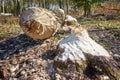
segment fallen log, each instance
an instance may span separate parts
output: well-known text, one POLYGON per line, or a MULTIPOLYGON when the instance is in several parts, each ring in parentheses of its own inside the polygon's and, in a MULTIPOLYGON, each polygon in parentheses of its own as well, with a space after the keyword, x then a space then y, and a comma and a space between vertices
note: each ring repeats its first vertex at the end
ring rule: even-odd
MULTIPOLYGON (((60 26, 60 18, 57 17, 56 13, 55 13, 52 11, 45 9, 36 7, 32 7, 30 8, 29 8, 24 11, 23 12, 20 17, 20 25, 23 30, 25 33, 26 34, 31 37, 35 39, 43 39, 48 38, 54 35, 57 30, 60 26)), ((64 14, 59 12, 59 13, 58 17, 60 14, 64 14)))
MULTIPOLYGON (((55 68, 59 71, 57 68, 60 68, 61 70, 60 74, 64 75, 62 76, 67 76, 66 79, 68 79, 68 75, 73 76, 73 73, 78 73, 80 72, 77 77, 73 77, 70 79, 74 78, 74 80, 79 80, 86 79, 86 77, 84 77, 82 75, 84 74, 88 76, 93 76, 97 74, 92 74, 96 72, 96 71, 101 73, 101 75, 109 76, 106 78, 108 79, 115 80, 119 80, 120 78, 120 64, 114 60, 114 59, 111 54, 100 45, 90 38, 88 32, 80 26, 75 18, 73 18, 70 16, 66 16, 66 18, 64 22, 67 25, 64 27, 69 27, 71 31, 71 34, 67 37, 66 38, 61 40, 58 44, 57 53, 59 54, 55 57, 54 62, 55 68), (82 76, 84 78, 81 78, 81 76, 82 76), (67 69, 68 68, 70 69, 67 69), (69 74, 66 74, 67 73, 69 74)), ((43 39, 48 38, 54 35, 57 30, 60 26, 61 23, 64 18, 62 15, 58 15, 58 12, 50 11, 42 8, 38 8, 34 7, 35 8, 29 8, 22 13, 21 16, 20 21, 20 25, 24 32, 29 36, 35 39, 43 39), (61 17, 63 18, 60 18, 61 17)), ((103 78, 101 79, 100 77, 100 80, 104 80, 103 78)))

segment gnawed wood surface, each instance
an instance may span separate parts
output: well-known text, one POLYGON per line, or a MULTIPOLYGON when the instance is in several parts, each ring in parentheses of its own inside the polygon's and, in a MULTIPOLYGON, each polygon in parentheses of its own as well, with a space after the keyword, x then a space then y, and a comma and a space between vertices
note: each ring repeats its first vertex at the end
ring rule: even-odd
POLYGON ((73 64, 77 64, 76 66, 78 67, 79 66, 81 70, 82 71, 86 70, 88 67, 92 67, 92 68, 96 69, 95 67, 99 68, 103 71, 101 72, 106 74, 107 76, 108 74, 109 79, 113 79, 118 80, 120 79, 120 64, 113 59, 113 58, 108 51, 103 48, 102 46, 97 43, 91 38, 90 37, 87 31, 80 26, 78 25, 74 25, 71 27, 75 27, 71 29, 71 35, 70 35, 66 38, 61 40, 58 44, 58 46, 59 54, 56 56, 55 61, 55 65, 60 68, 62 69, 67 67, 68 64, 69 66, 69 62, 72 62, 73 64))
POLYGON ((64 21, 66 25, 78 25, 78 23, 76 19, 69 15, 67 15, 66 14, 65 19, 64 21))
MULTIPOLYGON (((62 27, 62 31, 64 32, 58 31, 55 36, 48 38, 50 39, 40 40, 36 40, 22 34, 21 35, 2 42, 0 44, 0 59, 4 59, 0 61, 0 79, 5 80, 11 79, 12 80, 20 79, 21 80, 31 80, 35 79, 42 80, 88 80, 107 80, 105 79, 112 80, 119 80, 120 61, 120 57, 115 53, 117 57, 113 59, 111 55, 102 47, 101 48, 101 50, 105 51, 107 55, 104 55, 101 53, 98 55, 94 53, 95 51, 93 50, 93 53, 86 53, 91 51, 94 46, 92 43, 91 45, 92 41, 95 45, 100 46, 100 45, 95 42, 93 41, 95 40, 89 41, 91 40, 86 30, 81 27, 80 25, 70 26, 67 25, 63 27, 70 28, 70 29, 66 35, 66 33, 62 27), (61 46, 68 45, 67 47, 72 47, 70 48, 60 48, 60 43, 65 40, 69 40, 64 43, 63 45, 63 42, 61 46), (75 53, 76 48, 80 48, 79 49, 78 51, 83 50, 83 54, 79 54, 80 52, 75 53), (57 49, 56 47, 58 42, 62 37, 62 41, 60 41, 60 42, 57 49), (72 50, 66 53, 65 53, 66 49, 72 50), (72 34, 70 36, 70 30, 72 30, 72 34), (93 46, 89 48, 85 48, 88 46, 93 46), (83 45, 87 45, 83 47, 80 46, 83 45), (65 37, 69 35, 69 37, 65 38, 65 37), (80 43, 82 44, 80 45, 76 45, 80 43), (89 44, 84 44, 84 43, 88 43, 89 44), (60 70, 59 66, 61 66, 60 70), (69 39, 67 38, 72 37, 69 39), (63 54, 64 52, 65 56, 63 54)), ((100 33, 99 35, 98 35, 93 32, 94 35, 99 36, 100 39, 101 37, 100 33)), ((113 41, 113 39, 114 33, 110 39, 110 41, 113 41)), ((102 51, 96 50, 96 48, 95 47, 96 52, 100 52, 102 51)), ((109 37, 109 33, 104 32, 106 33, 104 37, 107 33, 109 37)))
POLYGON ((32 7, 30 8, 29 8, 22 12, 24 13, 21 14, 20 21, 20 25, 23 30, 25 33, 26 34, 31 37, 35 39, 43 39, 48 38, 54 35, 54 34, 60 26, 60 22, 59 24, 57 17, 53 12, 42 8, 32 7))

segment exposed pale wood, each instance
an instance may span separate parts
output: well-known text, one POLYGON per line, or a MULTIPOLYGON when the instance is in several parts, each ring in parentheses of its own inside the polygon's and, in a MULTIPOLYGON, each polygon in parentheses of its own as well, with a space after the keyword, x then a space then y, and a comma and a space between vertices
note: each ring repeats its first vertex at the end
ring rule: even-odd
POLYGON ((63 65, 69 65, 69 61, 73 62, 75 64, 79 64, 75 66, 78 66, 79 65, 81 69, 81 66, 86 65, 82 71, 83 71, 88 67, 94 67, 95 69, 95 66, 99 67, 105 75, 108 75, 110 79, 114 79, 116 80, 120 79, 119 75, 120 73, 120 68, 119 63, 115 61, 108 51, 103 48, 105 47, 103 47, 97 43, 91 38, 90 37, 87 31, 84 29, 79 25, 75 25, 71 26, 73 27, 71 31, 71 35, 70 35, 64 39, 60 40, 59 44, 58 42, 58 47, 59 53, 56 57, 55 59, 55 63, 56 67, 66 67, 63 65))
MULTIPOLYGON (((54 58, 55 67, 60 67, 60 66, 64 67, 69 65, 69 62, 71 62, 77 66, 77 67, 80 66, 81 71, 83 71, 87 70, 87 67, 94 67, 95 69, 95 66, 100 67, 100 69, 102 69, 103 74, 107 75, 111 79, 119 80, 120 78, 120 64, 114 60, 114 59, 107 50, 103 49, 105 48, 103 47, 97 43, 91 38, 90 37, 87 31, 80 26, 80 24, 78 24, 77 20, 71 16, 66 16, 64 23, 68 24, 63 27, 68 27, 68 25, 71 29, 71 34, 67 37, 64 39, 60 40, 60 42, 58 42, 58 50, 57 48, 59 54, 54 58)), ((35 39, 43 39, 48 38, 54 35, 57 30, 60 26, 60 25, 63 21, 62 20, 64 19, 63 15, 65 14, 61 13, 59 16, 59 10, 58 12, 50 11, 42 8, 38 8, 34 7, 36 8, 29 8, 23 12, 20 19, 20 23, 21 27, 26 34, 31 37, 35 39)))
POLYGON ((78 25, 78 23, 76 19, 69 15, 66 15, 65 20, 64 20, 66 25, 78 25))
POLYGON ((60 25, 57 19, 57 17, 53 12, 42 8, 32 7, 30 8, 29 8, 22 12, 24 13, 21 14, 20 21, 20 25, 24 32, 29 36, 35 39, 43 39, 48 38, 54 35, 54 34, 60 25))
POLYGON ((82 60, 80 59, 86 60, 85 54, 90 54, 94 56, 98 56, 111 57, 109 53, 101 46, 95 42, 95 41, 90 38, 86 30, 81 28, 82 29, 77 28, 73 30, 71 35, 65 39, 61 40, 58 45, 61 53, 63 54, 59 54, 62 56, 58 58, 61 59, 63 61, 67 60, 68 58, 72 60, 82 60))

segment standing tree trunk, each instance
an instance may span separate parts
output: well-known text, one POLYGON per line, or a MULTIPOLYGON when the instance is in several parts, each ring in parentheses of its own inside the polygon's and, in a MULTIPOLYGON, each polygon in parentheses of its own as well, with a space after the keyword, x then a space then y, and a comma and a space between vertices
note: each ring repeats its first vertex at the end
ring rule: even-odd
POLYGON ((62 0, 59 0, 59 6, 62 10, 63 7, 62 6, 62 0))
POLYGON ((20 0, 17 0, 17 4, 16 13, 17 17, 20 13, 21 11, 21 4, 20 0))
POLYGON ((86 18, 87 14, 87 10, 85 5, 84 7, 84 15, 86 18))
POLYGON ((67 13, 68 15, 69 4, 69 0, 66 0, 66 5, 67 13))
POLYGON ((90 3, 86 0, 84 2, 84 15, 85 17, 89 17, 91 14, 91 7, 90 3))
POLYGON ((2 12, 5 13, 5 6, 4 3, 5 5, 4 0, 2 0, 2 12))
POLYGON ((43 8, 46 8, 46 0, 43 0, 43 8))
MULTIPOLYGON (((2 6, 0 6, 0 14, 2 11, 2 6)), ((2 0, 0 2, 0 4, 2 4, 2 0)))

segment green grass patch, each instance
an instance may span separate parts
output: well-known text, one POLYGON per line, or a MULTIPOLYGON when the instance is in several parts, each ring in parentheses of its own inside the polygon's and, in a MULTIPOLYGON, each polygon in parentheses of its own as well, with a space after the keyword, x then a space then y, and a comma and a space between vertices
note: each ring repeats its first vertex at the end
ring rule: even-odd
POLYGON ((106 21, 105 19, 105 21, 101 21, 92 19, 88 19, 84 18, 86 19, 82 18, 84 19, 79 20, 79 22, 82 26, 83 25, 87 27, 96 28, 97 26, 97 28, 101 27, 110 28, 120 28, 120 21, 116 20, 110 20, 106 21))
POLYGON ((0 24, 0 37, 8 38, 13 37, 20 34, 22 31, 18 23, 17 25, 14 24, 0 24))

